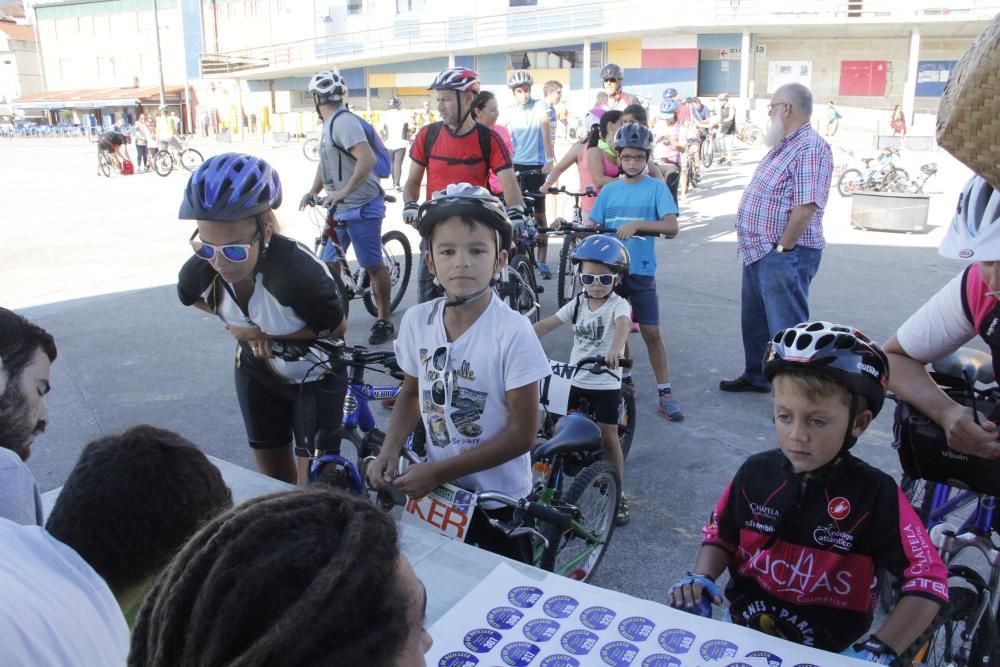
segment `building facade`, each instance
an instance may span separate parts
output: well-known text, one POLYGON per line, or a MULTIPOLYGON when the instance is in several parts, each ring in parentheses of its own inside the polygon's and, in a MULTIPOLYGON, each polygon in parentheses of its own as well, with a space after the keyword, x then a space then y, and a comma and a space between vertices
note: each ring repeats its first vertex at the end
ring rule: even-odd
POLYGON ((35 45, 34 31, 31 26, 11 20, 0 20, 0 105, 7 106, 15 99, 23 95, 29 95, 43 90, 42 82, 35 45))

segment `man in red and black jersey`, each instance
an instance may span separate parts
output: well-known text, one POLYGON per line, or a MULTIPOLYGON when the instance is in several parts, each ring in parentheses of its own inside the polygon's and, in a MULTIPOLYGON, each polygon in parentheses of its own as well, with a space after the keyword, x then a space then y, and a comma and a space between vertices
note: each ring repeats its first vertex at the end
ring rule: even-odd
MULTIPOLYGON (((489 173, 494 172, 500 180, 509 216, 516 232, 525 223, 523 199, 512 170, 511 154, 497 133, 472 119, 473 102, 480 91, 478 74, 471 69, 456 67, 442 71, 428 89, 436 91, 438 110, 443 120, 422 127, 413 140, 410 151, 411 167, 404 189, 404 221, 413 225, 417 218, 420 185, 426 175, 426 200, 430 199, 433 192, 445 190, 449 184, 464 183, 488 188, 489 173)), ((422 260, 418 275, 418 290, 420 303, 436 297, 433 277, 422 260)), ((422 240, 421 251, 425 250, 422 240)))

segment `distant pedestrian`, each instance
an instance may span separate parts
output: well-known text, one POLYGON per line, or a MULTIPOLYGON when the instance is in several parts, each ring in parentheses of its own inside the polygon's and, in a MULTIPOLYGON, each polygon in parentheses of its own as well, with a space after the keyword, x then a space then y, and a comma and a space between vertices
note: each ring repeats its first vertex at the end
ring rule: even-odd
POLYGON ((905 115, 902 110, 901 105, 896 105, 892 113, 890 124, 894 137, 895 136, 905 137, 907 130, 905 115))
POLYGON ((410 125, 406 116, 402 110, 399 98, 393 96, 388 99, 388 110, 382 117, 382 135, 386 148, 392 153, 392 165, 391 174, 394 190, 401 193, 401 172, 406 150, 409 146, 410 130, 410 125))
POLYGON ((608 97, 604 100, 603 107, 606 110, 624 110, 628 105, 639 103, 639 100, 633 95, 625 92, 622 88, 624 77, 624 70, 618 65, 613 63, 609 63, 602 68, 600 74, 604 89, 608 97))
POLYGON ((843 117, 839 111, 835 106, 833 101, 831 99, 828 103, 827 112, 827 122, 825 136, 830 137, 835 135, 839 127, 839 120, 843 117))
POLYGON ((833 161, 831 147, 811 126, 812 96, 808 88, 800 84, 788 84, 776 90, 768 107, 770 124, 764 140, 770 151, 765 155, 744 192, 737 211, 736 227, 739 256, 743 263, 742 278, 741 315, 745 366, 738 378, 720 381, 719 390, 733 392, 752 391, 766 393, 771 388, 763 373, 763 359, 766 346, 774 333, 809 319, 809 286, 818 269, 824 245, 822 219, 832 179, 833 161))
POLYGON ((147 124, 145 113, 140 113, 138 120, 133 129, 133 133, 137 154, 137 170, 148 171, 149 167, 148 160, 148 147, 153 141, 152 135, 147 124))

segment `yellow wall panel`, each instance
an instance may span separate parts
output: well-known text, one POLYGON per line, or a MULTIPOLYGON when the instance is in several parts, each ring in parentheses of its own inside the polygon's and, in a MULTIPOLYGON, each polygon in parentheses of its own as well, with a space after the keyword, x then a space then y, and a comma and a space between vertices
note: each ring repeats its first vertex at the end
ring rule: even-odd
POLYGON ((370 72, 368 76, 369 82, 369 87, 374 88, 390 88, 395 86, 395 73, 380 73, 370 72))
POLYGON ((432 91, 428 91, 425 87, 401 87, 396 90, 396 96, 429 96, 432 91))
POLYGON ((634 40, 613 40, 608 42, 608 62, 615 63, 625 68, 640 68, 642 65, 642 39, 636 39, 634 40))

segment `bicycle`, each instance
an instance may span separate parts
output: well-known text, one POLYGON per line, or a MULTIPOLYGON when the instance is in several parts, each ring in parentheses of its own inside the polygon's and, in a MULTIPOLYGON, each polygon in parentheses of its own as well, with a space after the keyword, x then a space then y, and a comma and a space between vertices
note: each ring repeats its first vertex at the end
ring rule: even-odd
POLYGON ((920 180, 916 179, 912 179, 908 184, 900 181, 895 182, 895 190, 901 192, 905 192, 913 194, 923 194, 926 182, 937 173, 938 168, 936 163, 926 163, 919 168, 923 175, 920 180))
MULTIPOLYGON (((319 377, 334 371, 340 364, 348 369, 348 383, 343 405, 343 423, 334 434, 318 430, 307 442, 305 447, 309 463, 308 483, 322 483, 350 490, 360 495, 366 494, 365 471, 370 460, 378 455, 386 434, 377 427, 368 402, 375 400, 395 399, 400 392, 401 384, 393 386, 374 386, 365 382, 365 370, 386 373, 402 383, 403 373, 397 364, 394 352, 370 351, 363 346, 349 347, 342 341, 317 340, 307 341, 276 339, 272 341, 272 354, 286 361, 311 361, 320 372, 319 377), (355 448, 357 456, 355 464, 339 453, 341 440, 348 440, 355 448)), ((377 496, 378 503, 385 508, 393 504, 384 492, 377 496)))
MULTIPOLYGON (((314 253, 320 258, 327 243, 333 243, 339 258, 339 271, 331 271, 339 293, 344 317, 348 316, 350 300, 361 298, 367 311, 374 317, 378 315, 373 288, 369 274, 364 268, 358 267, 352 272, 337 233, 338 229, 344 230, 346 224, 335 219, 335 206, 324 213, 319 211, 322 198, 314 195, 307 200, 306 204, 310 209, 312 218, 319 231, 314 241, 314 253)), ((388 269, 390 280, 390 312, 395 311, 404 296, 409 282, 412 266, 412 253, 409 240, 401 230, 390 230, 381 236, 383 265, 388 269)), ((395 198, 390 195, 382 195, 386 202, 394 202, 395 198)))
POLYGON ((191 172, 204 162, 204 157, 198 150, 189 147, 183 138, 175 137, 180 146, 179 150, 173 142, 167 150, 157 150, 152 159, 154 169, 158 175, 166 178, 173 170, 177 162, 186 170, 191 172))
POLYGON ((716 153, 719 153, 719 145, 721 141, 719 134, 719 125, 713 125, 708 131, 702 141, 700 148, 702 164, 706 169, 711 167, 714 161, 716 153))
POLYGON ((697 139, 689 140, 689 146, 687 159, 685 160, 688 179, 688 188, 699 187, 701 180, 701 170, 698 164, 698 160, 694 159, 692 152, 700 150, 697 144, 697 139))
POLYGON ((862 158, 865 168, 864 174, 858 168, 851 168, 844 170, 837 182, 838 193, 842 196, 850 196, 859 192, 878 192, 891 191, 901 186, 905 188, 909 181, 909 176, 906 170, 895 165, 895 160, 899 155, 899 151, 891 147, 887 147, 875 158, 862 158), (870 163, 877 160, 877 165, 873 168, 870 163))
POLYGON ((319 150, 319 139, 316 137, 312 137, 305 140, 302 146, 302 152, 306 159, 317 163, 320 159, 319 150))
MULTIPOLYGON (((110 179, 112 172, 112 161, 104 151, 99 151, 98 156, 98 164, 99 172, 110 179)), ((115 169, 120 171, 120 168, 115 169)))
POLYGON ((743 143, 756 146, 762 142, 764 135, 763 130, 750 121, 746 121, 737 131, 736 136, 743 143))
MULTIPOLYGON (((894 426, 894 444, 904 471, 901 487, 930 533, 933 542, 948 569, 950 602, 926 634, 923 645, 900 658, 918 660, 927 665, 1000 665, 1000 547, 994 539, 1000 535, 1000 515, 997 511, 997 497, 1000 493, 1000 464, 971 457, 949 450, 944 430, 904 401, 897 399, 894 426), (967 564, 957 562, 966 550, 981 553, 989 567, 989 574, 985 577, 967 564)), ((933 364, 932 378, 954 399, 972 408, 975 420, 979 421, 979 405, 989 405, 995 412, 1000 404, 1000 389, 995 383, 990 355, 964 348, 933 364), (982 389, 976 388, 977 381, 988 386, 982 389)), ((889 583, 880 585, 883 607, 898 597, 898 591, 889 583)))
MULTIPOLYGON (((578 294, 579 284, 575 277, 576 271, 569 258, 584 235, 566 234, 563 239, 563 243, 559 257, 559 265, 557 271, 557 307, 561 307, 578 294)), ((587 197, 596 197, 597 195, 593 185, 588 185, 583 192, 571 192, 564 186, 548 189, 548 194, 564 194, 572 197, 574 201, 572 217, 570 221, 559 220, 560 230, 567 224, 573 227, 584 228, 583 211, 580 198, 587 197)))

